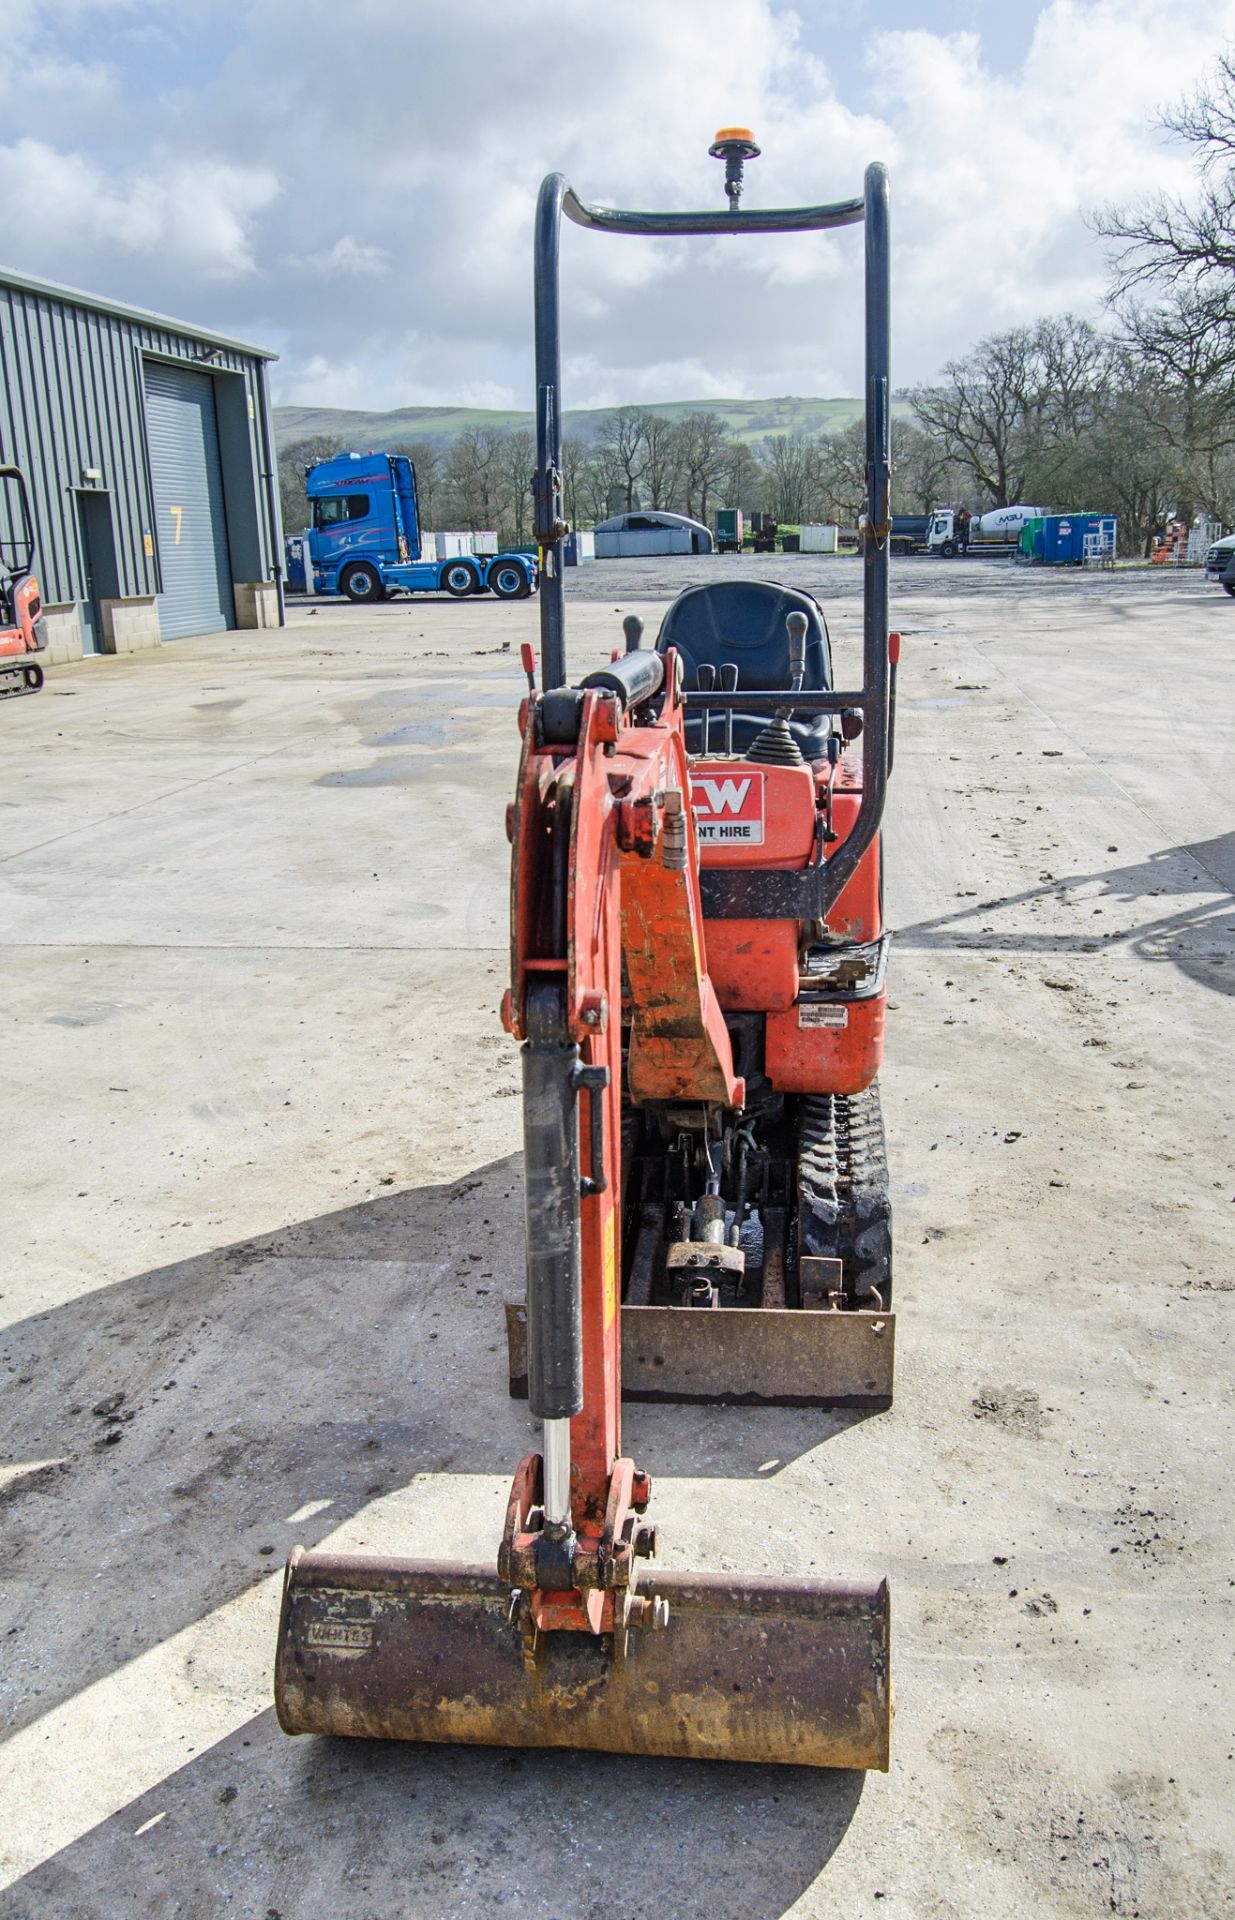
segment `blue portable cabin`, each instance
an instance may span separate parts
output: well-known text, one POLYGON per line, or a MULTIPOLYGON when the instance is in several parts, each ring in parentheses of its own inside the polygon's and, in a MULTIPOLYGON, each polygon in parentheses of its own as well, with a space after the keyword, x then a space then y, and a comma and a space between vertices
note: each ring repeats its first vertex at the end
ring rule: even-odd
POLYGON ((1044 517, 1042 524, 1042 560, 1049 565, 1082 565, 1084 560, 1086 536, 1100 535, 1113 554, 1117 524, 1115 516, 1092 512, 1081 512, 1068 515, 1052 515, 1044 517))

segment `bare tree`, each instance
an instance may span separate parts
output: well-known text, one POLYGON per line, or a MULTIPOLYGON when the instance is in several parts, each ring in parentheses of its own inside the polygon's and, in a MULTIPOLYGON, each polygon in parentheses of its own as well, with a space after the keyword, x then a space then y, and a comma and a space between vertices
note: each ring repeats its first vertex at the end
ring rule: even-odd
POLYGON ((1177 457, 1181 483, 1176 512, 1189 521, 1198 506, 1226 521, 1229 510, 1214 504, 1226 498, 1225 474, 1235 442, 1235 281, 1213 280, 1203 285, 1177 284, 1155 306, 1127 297, 1119 307, 1123 347, 1154 380, 1159 393, 1162 433, 1177 457))
POLYGON ((515 546, 524 546, 530 530, 532 498, 532 479, 535 462, 535 442, 528 429, 512 429, 503 434, 498 457, 498 464, 502 486, 502 503, 499 520, 504 532, 508 530, 515 546))
POLYGON ((808 499, 819 483, 819 451, 808 438, 800 433, 771 435, 763 444, 763 462, 767 507, 779 523, 800 523, 806 513, 808 499))
POLYGON ((418 510, 422 527, 430 529, 435 527, 446 459, 442 443, 420 439, 390 445, 389 452, 406 454, 410 458, 415 472, 418 510))
POLYGON ((501 457, 504 435, 492 426, 467 427, 456 438, 452 446, 447 471, 450 507, 462 526, 475 530, 496 529, 503 490, 501 457))
POLYGON ((1235 407, 1235 49, 1218 57, 1209 81, 1191 96, 1160 113, 1159 125, 1193 149, 1197 178, 1191 195, 1154 195, 1128 207, 1108 207, 1094 216, 1094 227, 1112 243, 1112 300, 1122 325, 1123 341, 1179 404, 1166 408, 1164 426, 1180 456, 1181 483, 1175 511, 1187 519, 1202 500, 1219 497, 1235 407))
POLYGON ((928 513, 935 505, 959 495, 961 482, 957 467, 942 436, 929 430, 916 421, 894 417, 891 423, 892 495, 894 510, 906 513, 928 513))
POLYGON ((1111 349, 1110 337, 1098 331, 1090 322, 1070 314, 1039 320, 1031 330, 1033 355, 1037 363, 1033 375, 1032 418, 1039 438, 1067 438, 1083 433, 1095 419, 1100 395, 1105 389, 1111 349))
POLYGON ((858 420, 834 434, 820 438, 818 453, 817 510, 821 517, 836 519, 846 524, 855 523, 866 504, 865 431, 864 421, 858 420))
POLYGON ((596 522, 608 517, 616 500, 620 501, 626 495, 623 471, 613 450, 599 443, 590 447, 578 477, 578 488, 581 505, 586 516, 596 522))
POLYGON ((1108 207, 1093 217, 1098 232, 1114 243, 1114 296, 1121 299, 1136 288, 1201 285, 1212 277, 1235 275, 1235 50, 1219 56, 1212 81, 1180 104, 1162 111, 1158 124, 1195 149, 1198 168, 1197 190, 1190 200, 1160 193, 1129 207, 1108 207))
POLYGON ((599 424, 597 438, 599 445, 607 451, 622 479, 626 510, 633 510, 638 486, 643 474, 645 461, 645 440, 642 409, 625 405, 605 416, 599 424))
POLYGON ((716 485, 724 503, 750 510, 755 509, 761 497, 763 470, 753 450, 745 440, 729 440, 726 444, 720 472, 716 485))
POLYGON ((710 409, 687 414, 680 423, 681 475, 682 498, 685 512, 706 522, 710 500, 726 476, 730 442, 727 427, 722 418, 710 409))
POLYGON ((590 454, 589 444, 581 436, 566 434, 562 443, 562 477, 566 516, 571 525, 576 527, 580 524, 581 510, 586 513, 590 509, 583 504, 587 494, 587 470, 590 454))
POLYGON ((679 427, 670 416, 642 408, 639 412, 642 443, 642 459, 641 476, 645 498, 642 504, 654 508, 670 508, 676 495, 681 464, 681 437, 679 427))
POLYGON ((1022 496, 1032 454, 1036 446, 1036 418, 1040 403, 1041 361, 1033 329, 1021 328, 982 340, 966 361, 947 363, 941 385, 913 390, 909 398, 921 423, 941 439, 950 456, 965 470, 991 507, 1009 506, 1022 496))
MULTIPOLYGON (((1062 466, 1056 481, 1058 497, 1076 507, 1098 507, 1119 514, 1120 546, 1125 553, 1149 553, 1154 532, 1166 518, 1180 515, 1180 499, 1195 497, 1196 485, 1188 470, 1191 463, 1180 454, 1179 416, 1184 405, 1178 388, 1165 386, 1133 351, 1113 345, 1107 361, 1102 392, 1086 433, 1072 442, 1070 459, 1062 466)), ((1191 505, 1182 516, 1191 518, 1191 505)))

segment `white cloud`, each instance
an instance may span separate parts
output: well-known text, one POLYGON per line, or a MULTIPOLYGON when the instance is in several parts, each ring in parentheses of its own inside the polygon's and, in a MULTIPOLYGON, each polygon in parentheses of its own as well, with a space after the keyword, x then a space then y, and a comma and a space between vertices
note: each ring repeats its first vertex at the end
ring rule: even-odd
POLYGON ((871 65, 881 76, 877 92, 896 140, 889 154, 896 194, 897 305, 915 316, 916 339, 898 329, 901 358, 931 362, 961 350, 974 335, 1066 308, 1098 314, 1106 278, 1104 253, 1085 216, 1111 199, 1134 198, 1163 186, 1187 190, 1192 171, 1185 151, 1164 142, 1154 126, 1155 110, 1195 84, 1206 56, 1235 31, 1235 5, 1221 4, 1210 14, 1204 35, 1163 35, 1161 9, 1143 0, 1054 0, 1043 9, 1024 68, 1012 77, 994 77, 983 66, 979 41, 970 33, 946 40, 921 31, 882 35, 871 50, 871 65))
POLYGON ((305 258, 305 264, 326 276, 379 277, 390 270, 390 255, 383 247, 359 242, 350 233, 342 236, 328 249, 309 253, 305 258))
POLYGON ((59 151, 43 140, 26 137, 0 149, 0 250, 7 262, 65 279, 61 264, 69 261, 78 274, 117 251, 159 261, 161 272, 177 271, 187 277, 233 278, 257 272, 250 236, 253 222, 278 196, 278 181, 268 169, 168 154, 156 165, 107 173, 93 160, 79 153, 59 151))
MULTIPOLYGON (((278 398, 376 407, 531 394, 531 223, 541 173, 559 167, 586 196, 625 206, 721 204, 721 168, 705 154, 714 126, 736 118, 753 126, 765 153, 749 170, 748 202, 779 204, 852 195, 870 158, 888 161, 893 191, 895 378, 927 378, 982 333, 1063 308, 1100 312, 1104 257, 1084 215, 1098 204, 1189 181, 1188 157, 1154 131, 1153 109, 1187 89, 1235 28, 1235 0, 1219 0, 1175 31, 1152 0, 1044 0, 1021 64, 994 72, 979 34, 869 30, 865 83, 838 81, 780 0, 630 0, 621 9, 577 9, 568 31, 546 42, 532 0, 458 0, 450 10, 408 9, 405 0, 368 0, 339 27, 337 0, 204 0, 211 31, 151 0, 44 0, 22 10, 22 57, 54 62, 70 44, 83 115, 19 121, 0 155, 0 248, 11 263, 187 315, 279 346, 278 398), (103 111, 109 88, 131 104, 103 111)), ((567 404, 696 395, 854 392, 860 379, 861 233, 672 243, 607 238, 567 227, 562 242, 567 404)))

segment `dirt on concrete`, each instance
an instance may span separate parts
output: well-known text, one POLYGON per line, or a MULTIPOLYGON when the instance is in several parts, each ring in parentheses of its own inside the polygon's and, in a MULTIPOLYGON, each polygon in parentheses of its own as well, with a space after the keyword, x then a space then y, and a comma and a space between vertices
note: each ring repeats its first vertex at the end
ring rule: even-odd
MULTIPOLYGON (((1221 1916, 1233 1913, 1231 1303, 1235 1285, 1235 605, 1191 575, 1045 576, 988 562, 898 564, 894 615, 905 637, 886 881, 894 944, 885 1089, 899 1246, 896 1407, 873 1419, 776 1409, 629 1408, 625 1442, 654 1476, 662 1558, 670 1567, 891 1576, 898 1711, 889 1776, 285 1740, 268 1704, 280 1565, 293 1542, 490 1557, 529 1417, 505 1396, 501 1302, 522 1284, 518 1059, 496 1016, 507 973, 505 805, 514 787, 520 640, 536 637, 536 604, 434 601, 294 608, 286 632, 219 636, 51 673, 44 694, 2 706, 0 932, 6 957, 0 1078, 11 1131, 1 1270, 0 1914, 20 1920, 236 1915, 275 1920, 797 1916, 1221 1916)), ((669 592, 747 561, 601 563, 570 578, 571 666, 604 660, 632 609, 654 626, 669 592)), ((841 662, 856 672, 861 613, 857 564, 802 555, 758 569, 822 591, 841 662)))

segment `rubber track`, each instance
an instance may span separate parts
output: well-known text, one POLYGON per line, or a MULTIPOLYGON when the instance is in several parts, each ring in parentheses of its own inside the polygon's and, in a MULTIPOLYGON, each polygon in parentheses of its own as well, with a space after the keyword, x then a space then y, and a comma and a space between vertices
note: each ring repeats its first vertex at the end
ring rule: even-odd
POLYGON ((892 1304, 892 1229, 886 1149, 878 1081, 860 1094, 804 1096, 799 1103, 798 1210, 798 1252, 842 1259, 846 1304, 855 1307, 875 1304, 868 1295, 876 1287, 884 1309, 892 1304))
POLYGON ((35 684, 31 685, 26 682, 24 664, 19 660, 0 662, 0 699, 20 697, 38 692, 43 684, 42 668, 35 668, 39 676, 35 684))

